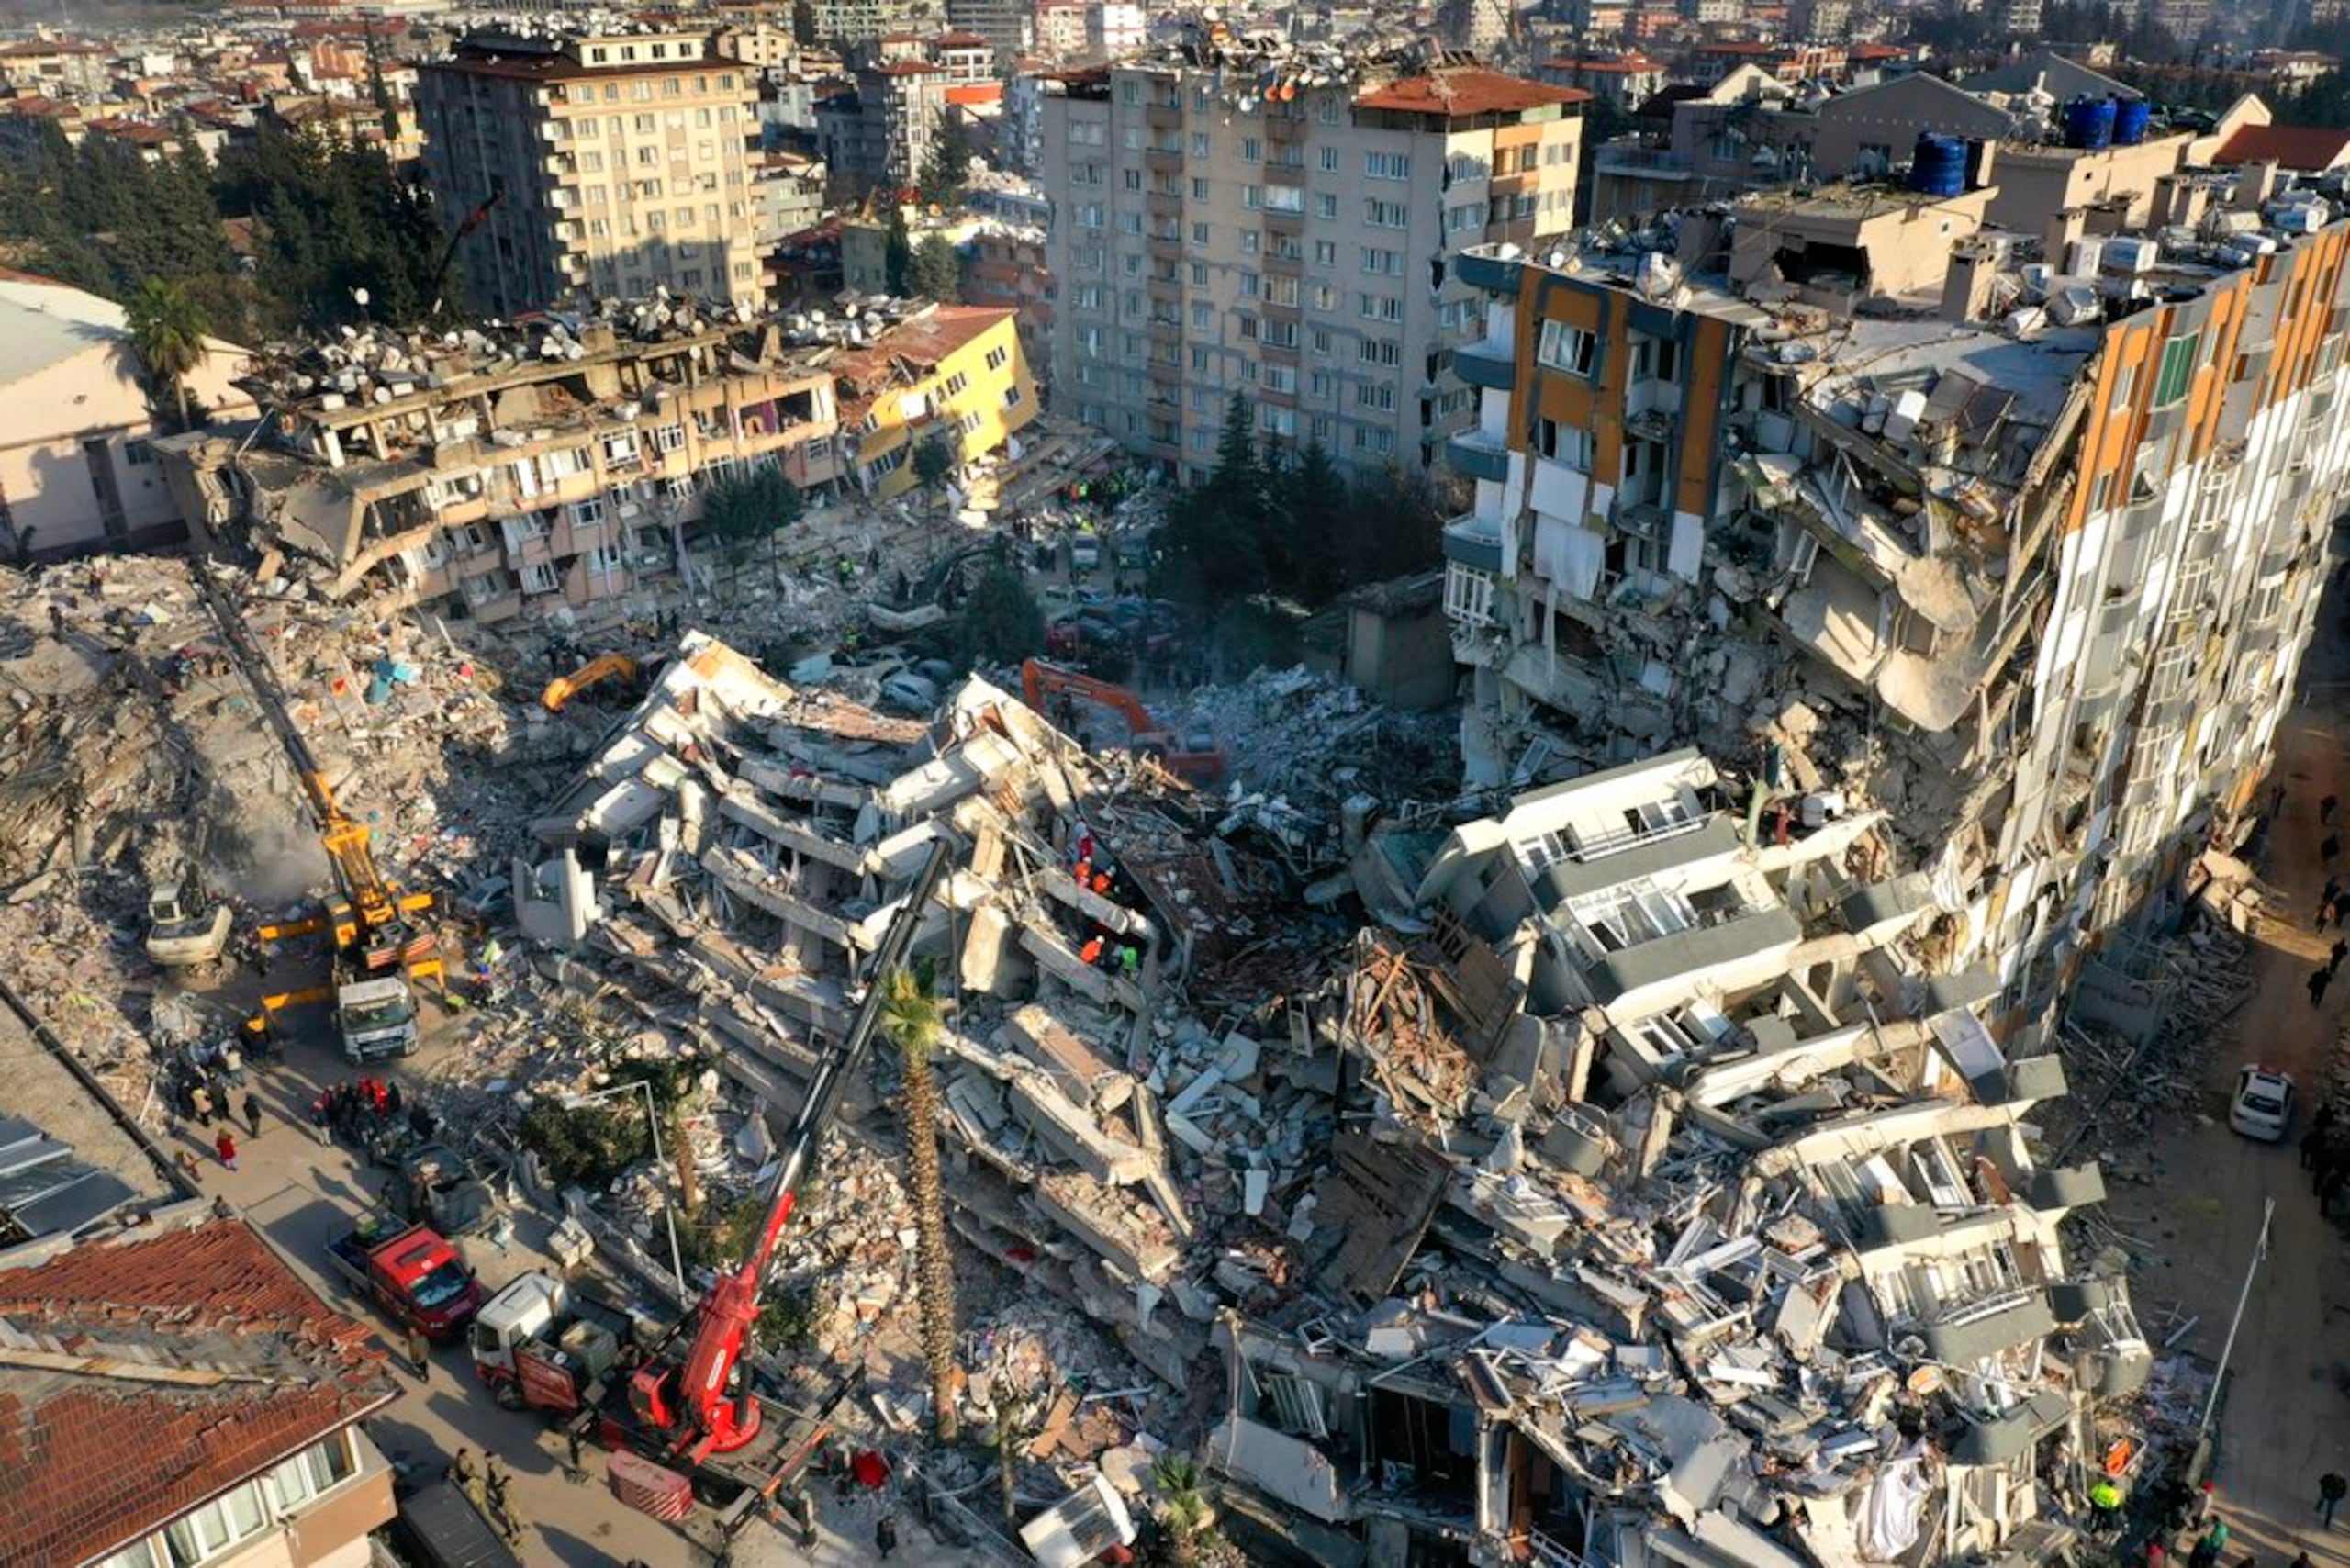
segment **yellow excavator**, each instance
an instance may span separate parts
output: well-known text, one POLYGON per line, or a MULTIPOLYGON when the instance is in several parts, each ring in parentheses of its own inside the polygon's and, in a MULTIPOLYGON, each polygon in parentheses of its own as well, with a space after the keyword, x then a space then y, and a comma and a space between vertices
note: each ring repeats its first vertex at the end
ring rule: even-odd
POLYGON ((608 653, 593 657, 569 675, 557 677, 548 683, 540 699, 543 708, 552 713, 560 712, 570 699, 588 688, 607 680, 632 683, 640 677, 640 663, 629 655, 608 653))
POLYGON ((245 1025, 249 1033, 266 1034, 270 1018, 283 1009, 319 1002, 332 1002, 344 1053, 353 1063, 413 1053, 418 1040, 415 1010, 408 981, 442 976, 436 930, 413 917, 431 910, 430 893, 404 893, 386 880, 373 857, 370 829, 346 813, 297 724, 277 678, 241 617, 201 568, 197 581, 232 659, 243 673, 264 718, 285 749, 309 802, 336 883, 320 915, 260 926, 262 940, 277 941, 324 932, 331 937, 335 969, 330 985, 264 996, 261 1013, 245 1025))

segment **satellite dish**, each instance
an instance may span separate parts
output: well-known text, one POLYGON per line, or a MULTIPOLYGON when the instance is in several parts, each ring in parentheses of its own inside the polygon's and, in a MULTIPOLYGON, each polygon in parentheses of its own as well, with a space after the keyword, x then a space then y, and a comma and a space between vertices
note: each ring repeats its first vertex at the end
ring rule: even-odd
POLYGON ((352 296, 355 303, 363 308, 369 305, 371 298, 370 291, 363 286, 352 289, 352 296))

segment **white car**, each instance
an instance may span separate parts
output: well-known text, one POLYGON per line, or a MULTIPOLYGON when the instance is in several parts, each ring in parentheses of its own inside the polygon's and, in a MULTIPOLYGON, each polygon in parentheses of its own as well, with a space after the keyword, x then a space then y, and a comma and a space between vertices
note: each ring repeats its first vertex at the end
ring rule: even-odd
POLYGON ((2290 1123, 2295 1089, 2289 1076, 2266 1067, 2255 1066, 2241 1069, 2230 1109, 2229 1121, 2232 1129, 2248 1137, 2273 1142, 2283 1138, 2290 1123))

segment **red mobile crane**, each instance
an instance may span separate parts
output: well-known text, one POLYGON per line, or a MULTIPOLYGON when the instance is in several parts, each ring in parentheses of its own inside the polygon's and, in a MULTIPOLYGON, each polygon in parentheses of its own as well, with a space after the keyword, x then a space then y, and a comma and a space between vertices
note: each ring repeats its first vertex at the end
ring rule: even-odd
POLYGON ((765 1270, 796 1201, 796 1191, 879 1023, 887 974, 901 965, 948 858, 946 845, 934 841, 908 896, 874 954, 863 996, 849 1030, 819 1061, 806 1101, 787 1144, 762 1230, 739 1267, 716 1278, 690 1318, 693 1335, 681 1359, 664 1354, 687 1326, 683 1322, 603 1405, 601 1439, 608 1448, 627 1448, 660 1462, 688 1466, 695 1480, 769 1495, 802 1466, 822 1434, 822 1423, 787 1419, 800 1413, 762 1399, 752 1390, 746 1370, 732 1391, 757 1316, 765 1270))

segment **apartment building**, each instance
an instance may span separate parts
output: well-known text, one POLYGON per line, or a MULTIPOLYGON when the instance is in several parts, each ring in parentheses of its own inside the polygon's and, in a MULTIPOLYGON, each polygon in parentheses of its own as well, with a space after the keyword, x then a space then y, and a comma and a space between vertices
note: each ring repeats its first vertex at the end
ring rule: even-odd
POLYGON ((993 51, 994 63, 999 72, 1035 42, 1032 0, 947 0, 947 17, 954 28, 984 37, 993 51))
POLYGON ((1017 331, 1033 374, 1048 377, 1052 346, 1052 325, 1057 292, 1049 268, 1046 230, 1041 227, 985 220, 965 241, 964 297, 968 304, 1013 309, 1017 331))
POLYGON ((829 46, 845 51, 892 33, 912 30, 924 24, 937 25, 945 20, 945 6, 938 0, 812 0, 812 16, 817 38, 829 46))
POLYGON ((277 414, 258 442, 237 435, 180 437, 158 445, 176 498, 207 537, 241 536, 326 564, 337 596, 369 590, 451 617, 492 623, 565 612, 590 625, 675 603, 692 566, 702 489, 752 465, 775 465, 802 490, 824 490, 845 474, 836 430, 834 359, 845 335, 789 342, 779 323, 704 319, 671 301, 610 307, 571 329, 553 319, 464 333, 456 346, 381 331, 329 355, 327 343, 259 363, 251 386, 277 414))
POLYGON ((1300 446, 1317 442, 1342 464, 1420 469, 1438 462, 1444 435, 1473 417, 1473 394, 1452 375, 1449 354, 1481 308, 1453 263, 1471 245, 1531 242, 1572 226, 1583 93, 1467 66, 1411 74, 1391 62, 1346 62, 1333 50, 1331 72, 1282 79, 1243 46, 1208 43, 1188 54, 1144 57, 1046 78, 1040 184, 1056 204, 1048 248, 1058 290, 1052 378, 1058 408, 1187 477, 1207 468, 1229 398, 1248 396, 1267 437, 1300 446))
POLYGON ((878 501, 905 494, 919 483, 912 454, 921 443, 935 438, 950 442, 957 468, 1004 445, 1007 438, 1036 419, 1039 402, 1016 329, 1013 309, 940 305, 863 347, 843 354, 834 366, 840 381, 840 424, 848 436, 850 471, 866 494, 878 501))
POLYGON ((941 129, 948 79, 946 66, 928 59, 900 56, 859 67, 853 90, 819 100, 816 109, 820 145, 836 191, 846 196, 907 190, 916 185, 941 129))
POLYGON ((487 212, 458 251, 474 307, 505 316, 585 296, 637 295, 659 286, 701 298, 755 303, 764 297, 748 151, 758 136, 756 73, 695 32, 645 32, 560 36, 473 33, 448 58, 420 66, 415 97, 427 144, 422 166, 443 213, 487 212))
POLYGON ((1756 771, 1885 808, 1895 845, 1933 879, 1947 960, 1990 965, 2004 992, 1994 1032, 2020 1043, 2043 1031, 2087 946, 2127 920, 2174 911, 2201 849, 2241 838, 2309 637, 2350 456, 2338 380, 2350 229, 2300 193, 2269 191, 2264 171, 2184 185, 2162 234, 2087 236, 2079 209, 2024 235, 1986 227, 1993 189, 1942 195, 1885 185, 1751 196, 1720 218, 1689 217, 1676 255, 1576 252, 1539 261, 1478 252, 1463 267, 1491 298, 1486 333, 1455 358, 1482 398, 1477 428, 1453 442, 1454 467, 1475 479, 1475 506, 1447 527, 1448 606, 1473 700, 1463 733, 1472 778, 1490 782, 1616 760, 1673 736, 1749 735, 1756 771))

